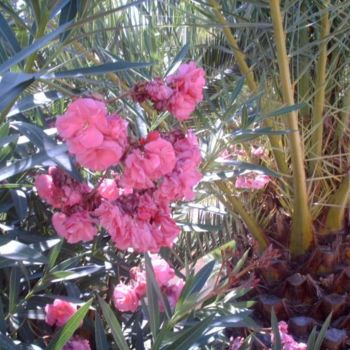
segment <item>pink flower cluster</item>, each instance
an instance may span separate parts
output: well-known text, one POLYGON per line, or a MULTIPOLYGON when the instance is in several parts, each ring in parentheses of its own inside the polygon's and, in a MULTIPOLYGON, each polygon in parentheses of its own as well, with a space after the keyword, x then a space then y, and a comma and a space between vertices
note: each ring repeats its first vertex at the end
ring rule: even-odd
POLYGON ((265 187, 270 181, 270 177, 266 175, 257 174, 253 172, 250 173, 245 175, 237 176, 236 179, 235 183, 235 187, 239 189, 261 189, 265 187))
MULTIPOLYGON (((132 275, 129 284, 121 283, 116 286, 114 290, 113 296, 115 307, 122 312, 135 312, 140 305, 140 301, 146 294, 147 287, 145 270, 139 267, 131 268, 130 274, 132 275)), ((183 280, 177 277, 173 268, 171 268, 167 262, 156 255, 151 255, 152 265, 157 283, 163 294, 167 297, 170 307, 174 307, 180 295, 184 285, 183 280)), ((161 310, 164 308, 160 301, 159 305, 161 310)))
POLYGON ((111 166, 118 164, 128 145, 127 134, 127 122, 118 115, 108 115, 105 103, 88 98, 78 99, 70 104, 65 114, 57 118, 56 125, 59 134, 67 143, 69 152, 75 156, 79 164, 92 170, 99 171, 105 170, 111 166))
POLYGON ((168 76, 164 79, 158 78, 147 83, 142 82, 134 87, 133 92, 133 96, 136 101, 142 102, 149 98, 156 110, 161 111, 167 110, 179 120, 182 121, 187 120, 196 108, 197 104, 203 100, 203 88, 205 84, 205 73, 203 69, 197 67, 195 62, 191 62, 181 65, 176 73, 168 76))
MULTIPOLYGON (((46 323, 52 326, 63 327, 74 314, 76 313, 77 309, 75 305, 69 302, 59 299, 55 299, 53 304, 47 304, 45 307, 45 315, 46 313, 45 319, 46 323)), ((63 350, 91 350, 90 345, 88 341, 78 336, 75 336, 64 345, 63 350)))
MULTIPOLYGON (((167 133, 151 132, 146 138, 131 142, 120 163, 119 172, 110 171, 108 177, 105 175, 96 188, 77 182, 58 168, 49 168, 48 174, 39 175, 36 179, 35 183, 39 196, 59 211, 55 212, 52 217, 53 226, 59 235, 67 239, 69 243, 92 240, 97 235, 99 223, 109 233, 117 248, 122 249, 132 248, 140 252, 158 252, 161 247, 171 247, 180 230, 171 216, 171 203, 178 200, 191 200, 194 195, 193 188, 202 177, 198 169, 201 159, 201 155, 196 137, 190 130, 186 133, 175 130, 167 133)), ((72 109, 67 115, 72 116, 72 109)), ((84 99, 79 103, 83 104, 84 99)))
MULTIPOLYGON (((307 350, 307 344, 301 342, 301 343, 296 342, 292 336, 288 333, 288 326, 286 322, 282 321, 280 321, 278 325, 278 327, 281 339, 282 345, 282 349, 285 350, 307 350)), ((274 340, 274 338, 272 333, 271 339, 272 337, 272 343, 274 340)))
POLYGON ((78 336, 74 336, 73 338, 66 343, 62 349, 63 350, 91 350, 90 344, 88 340, 85 339, 78 336))

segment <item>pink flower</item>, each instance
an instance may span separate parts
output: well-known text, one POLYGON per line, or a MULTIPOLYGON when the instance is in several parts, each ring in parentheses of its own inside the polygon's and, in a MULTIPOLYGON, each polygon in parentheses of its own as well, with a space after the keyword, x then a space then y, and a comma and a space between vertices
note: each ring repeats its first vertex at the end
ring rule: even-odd
POLYGON ((203 88, 205 84, 205 74, 203 68, 197 68, 195 62, 189 62, 189 63, 181 65, 176 73, 167 77, 166 82, 174 91, 173 95, 170 98, 168 104, 168 110, 178 119, 182 121, 188 119, 198 103, 203 100, 203 88))
MULTIPOLYGON (((299 343, 295 341, 293 337, 289 334, 288 333, 288 326, 286 322, 282 321, 280 321, 278 325, 282 346, 283 344, 283 350, 307 350, 307 344, 303 343, 299 343)), ((274 334, 272 334, 271 337, 272 342, 274 342, 274 334)))
POLYGON ((242 337, 237 337, 233 339, 230 339, 230 343, 229 350, 239 350, 243 344, 244 342, 244 338, 242 337))
POLYGON ((91 350, 90 344, 88 340, 85 339, 78 336, 75 336, 65 344, 62 350, 91 350))
POLYGON ((116 200, 119 196, 119 190, 117 185, 114 179, 104 179, 98 188, 98 192, 101 196, 103 198, 112 201, 116 200))
POLYGON ((159 179, 160 177, 169 173, 173 170, 176 162, 175 153, 174 149, 171 143, 161 138, 158 133, 150 133, 142 150, 138 149, 133 150, 127 157, 125 161, 125 169, 121 184, 126 187, 132 187, 138 189, 145 189, 154 187, 153 180, 159 179))
POLYGON ((261 147, 256 148, 252 148, 252 153, 255 157, 259 158, 263 158, 265 156, 266 152, 265 148, 264 148, 260 146, 261 147))
POLYGON ((47 304, 45 307, 45 311, 46 315, 45 319, 46 323, 47 323, 52 326, 55 325, 59 327, 62 327, 72 316, 77 310, 76 306, 73 304, 69 302, 63 300, 57 299, 55 299, 53 304, 47 304))
POLYGON ((65 139, 69 139, 75 137, 88 147, 94 147, 102 142, 103 137, 102 132, 108 128, 106 119, 107 109, 104 103, 90 98, 79 98, 69 105, 66 112, 56 120, 56 125, 59 135, 65 139))
POLYGON ((235 183, 235 187, 239 189, 261 189, 265 187, 270 180, 271 180, 269 176, 265 175, 260 175, 252 174, 252 173, 248 175, 237 176, 235 183))
POLYGON ((56 124, 59 135, 67 142, 69 152, 75 155, 80 164, 92 170, 98 171, 102 171, 118 163, 124 153, 127 146, 127 123, 116 114, 111 116, 107 117, 107 109, 104 103, 91 99, 81 98, 70 104, 65 114, 57 119, 56 124))
POLYGON ((168 282, 175 276, 175 272, 164 259, 162 259, 157 255, 151 255, 151 261, 155 276, 157 282, 160 287, 167 285, 168 282))
POLYGON ((50 167, 48 173, 49 174, 42 174, 36 177, 35 183, 39 196, 55 208, 64 209, 81 203, 84 194, 89 193, 91 190, 87 184, 78 183, 60 169, 55 167, 50 167))
POLYGON ((149 82, 145 87, 145 91, 148 96, 147 97, 152 101, 154 106, 157 111, 162 111, 166 109, 168 100, 174 91, 166 85, 161 79, 156 79, 156 80, 149 82))
POLYGON ((118 163, 124 152, 124 148, 120 147, 119 143, 112 140, 103 140, 98 146, 89 148, 84 148, 75 140, 67 140, 68 147, 70 152, 75 155, 78 162, 83 166, 95 171, 102 171, 118 163))
POLYGON ((154 136, 149 135, 149 140, 144 147, 145 156, 144 167, 148 175, 152 180, 156 180, 162 176, 168 174, 174 169, 176 161, 175 152, 173 147, 171 143, 159 137, 159 134, 154 136))
POLYGON ((85 211, 77 212, 70 215, 69 216, 61 212, 56 212, 52 217, 52 222, 54 227, 58 234, 66 239, 70 243, 76 243, 80 241, 88 241, 92 240, 97 233, 97 230, 91 219, 89 212, 85 211))
POLYGON ((146 294, 146 287, 147 289, 146 280, 146 276, 145 271, 141 271, 139 267, 134 267, 130 269, 130 274, 132 278, 132 283, 134 287, 134 289, 138 297, 141 298, 146 294))
POLYGON ((114 290, 113 297, 115 306, 119 311, 124 312, 135 312, 137 309, 139 305, 139 299, 134 289, 131 287, 127 285, 121 283, 116 286, 114 290))
POLYGON ((184 286, 184 281, 178 277, 174 277, 168 284, 166 287, 165 291, 170 307, 175 307, 178 300, 181 294, 182 290, 184 286))

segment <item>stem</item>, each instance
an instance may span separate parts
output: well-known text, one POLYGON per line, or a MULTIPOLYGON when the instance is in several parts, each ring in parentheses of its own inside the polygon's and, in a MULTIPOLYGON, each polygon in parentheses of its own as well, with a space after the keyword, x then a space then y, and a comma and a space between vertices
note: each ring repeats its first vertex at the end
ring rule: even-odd
POLYGON ((221 196, 225 203, 226 207, 234 213, 238 213, 247 227, 249 231, 257 242, 258 242, 260 250, 261 251, 265 250, 268 246, 269 242, 264 232, 253 217, 249 215, 249 214, 243 206, 240 200, 239 200, 234 196, 229 194, 233 191, 223 182, 217 182, 216 184, 220 191, 221 196))
MULTIPOLYGON (((287 120, 287 126, 292 131, 288 136, 291 149, 291 158, 294 195, 293 207, 292 228, 290 246, 291 252, 293 256, 302 255, 310 248, 314 241, 311 216, 307 196, 306 177, 304 167, 304 161, 303 146, 299 131, 298 120, 298 115, 296 111, 288 113, 287 120)), ((277 50, 277 55, 282 91, 283 102, 287 105, 294 105, 294 93, 292 85, 286 46, 285 32, 284 32, 279 0, 270 0, 270 6, 271 14, 274 30, 274 34, 277 50)))
POLYGON ((332 207, 329 210, 326 218, 325 229, 320 233, 325 234, 329 234, 333 233, 338 232, 343 229, 344 221, 344 217, 346 206, 349 201, 350 189, 350 172, 345 178, 337 190, 334 194, 331 200, 332 207))
POLYGON ((328 11, 322 15, 321 22, 321 31, 320 38, 321 42, 319 50, 319 57, 316 68, 316 76, 315 95, 313 107, 312 122, 312 128, 313 132, 311 136, 311 157, 316 159, 310 163, 309 175, 316 173, 319 163, 319 159, 322 155, 323 135, 323 114, 325 102, 326 78, 327 52, 327 46, 328 42, 326 39, 330 32, 329 13, 328 11))
MULTIPOLYGON (((297 85, 298 93, 298 101, 299 103, 303 102, 308 99, 310 95, 311 77, 310 73, 310 69, 306 68, 308 64, 309 60, 305 53, 301 53, 298 57, 298 63, 297 61, 298 69, 298 76, 302 74, 299 81, 297 85)), ((298 47, 306 47, 309 43, 309 35, 307 25, 306 27, 306 23, 299 31, 299 40, 297 43, 298 47)), ((310 110, 309 106, 305 104, 300 110, 300 115, 304 120, 310 117, 310 110)), ((305 4, 302 4, 301 9, 302 13, 306 11, 305 4)))
MULTIPOLYGON (((223 31, 225 35, 228 42, 232 48, 239 68, 241 73, 245 78, 249 88, 252 92, 256 92, 258 89, 258 85, 255 79, 252 71, 248 65, 244 54, 240 49, 238 45, 237 41, 233 35, 229 26, 224 16, 221 12, 221 7, 216 0, 209 0, 209 4, 213 7, 213 11, 217 21, 223 26, 223 31)), ((283 151, 283 146, 281 136, 274 135, 269 137, 269 139, 276 164, 278 169, 281 174, 288 174, 289 172, 288 165, 285 158, 285 154, 283 151)), ((265 120, 264 123, 266 127, 274 128, 273 122, 270 120, 265 120)))

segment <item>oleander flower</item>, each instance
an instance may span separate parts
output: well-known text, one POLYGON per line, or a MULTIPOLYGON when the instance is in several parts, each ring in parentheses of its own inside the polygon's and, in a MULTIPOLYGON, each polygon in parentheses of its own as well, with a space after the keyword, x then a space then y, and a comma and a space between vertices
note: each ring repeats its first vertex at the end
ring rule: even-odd
POLYGON ((63 350, 91 350, 90 344, 88 340, 85 339, 78 336, 74 336, 73 338, 66 343, 62 349, 63 350))
POLYGON ((73 304, 69 302, 59 299, 55 299, 53 303, 54 304, 47 304, 45 307, 45 312, 46 314, 45 319, 46 323, 52 326, 56 325, 57 327, 61 327, 74 315, 77 310, 76 306, 73 304))
POLYGON ((82 212, 77 212, 70 215, 60 212, 56 212, 52 217, 52 222, 55 229, 58 234, 66 239, 68 243, 76 243, 81 241, 85 242, 90 241, 96 236, 97 232, 96 227, 93 222, 89 212, 85 211, 80 211, 82 212))
POLYGON ((269 176, 265 175, 250 173, 250 174, 238 176, 236 177, 235 186, 236 188, 241 189, 261 189, 265 187, 270 181, 271 180, 269 176))
POLYGON ((124 312, 135 312, 137 309, 139 305, 139 299, 135 291, 132 287, 122 283, 119 283, 115 288, 113 294, 113 298, 115 306, 119 311, 124 312))

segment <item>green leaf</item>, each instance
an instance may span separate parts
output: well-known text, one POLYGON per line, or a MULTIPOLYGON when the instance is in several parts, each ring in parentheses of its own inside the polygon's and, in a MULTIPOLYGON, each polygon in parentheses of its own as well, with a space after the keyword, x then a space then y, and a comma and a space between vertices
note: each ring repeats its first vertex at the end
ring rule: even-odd
POLYGON ((305 103, 298 103, 300 104, 289 105, 291 106, 286 106, 282 108, 269 113, 259 117, 255 118, 254 122, 259 122, 266 119, 273 117, 281 116, 282 115, 286 115, 290 113, 291 112, 296 111, 304 107, 305 105, 305 103))
MULTIPOLYGON (((79 0, 69 0, 67 4, 62 8, 60 16, 59 23, 60 26, 65 24, 71 21, 73 21, 77 14, 79 0)), ((70 32, 71 31, 65 31, 67 32, 61 34, 60 37, 60 41, 62 42, 66 39, 70 32)))
POLYGON ((14 189, 9 191, 15 208, 18 219, 18 220, 22 221, 27 215, 29 210, 28 205, 28 203, 26 195, 24 191, 18 189, 14 189))
POLYGON ((61 350, 63 347, 69 340, 73 335, 76 329, 78 329, 81 324, 91 305, 94 298, 92 298, 84 304, 68 321, 62 329, 58 331, 47 346, 47 350, 61 350))
POLYGON ((169 75, 174 73, 182 62, 185 57, 187 56, 189 48, 189 44, 185 44, 181 49, 172 62, 168 68, 167 72, 165 73, 165 77, 169 75))
POLYGON ((237 274, 242 268, 247 260, 248 256, 249 256, 250 248, 248 248, 243 255, 239 260, 234 267, 233 272, 235 274, 237 274))
POLYGON ((0 349, 13 350, 19 350, 18 345, 17 345, 9 338, 2 333, 0 331, 0 349))
POLYGON ((163 349, 170 350, 180 350, 189 349, 202 337, 204 332, 212 322, 214 317, 214 313, 207 318, 197 323, 193 326, 189 327, 184 330, 177 333, 176 336, 176 340, 171 342, 172 343, 168 346, 163 349))
POLYGON ((272 331, 274 336, 274 340, 272 346, 272 350, 282 350, 282 344, 279 330, 278 326, 278 322, 274 309, 272 309, 271 314, 271 321, 272 331))
POLYGON ((129 347, 125 339, 120 325, 118 320, 114 314, 110 307, 102 298, 98 296, 98 298, 101 308, 103 314, 105 319, 111 330, 114 339, 116 343, 119 348, 119 350, 129 350, 129 347))
POLYGON ((154 276, 153 268, 149 257, 147 253, 145 255, 145 261, 147 293, 147 302, 149 317, 149 321, 151 332, 153 336, 153 339, 155 339, 159 331, 160 325, 160 319, 159 300, 153 284, 151 283, 151 279, 152 279, 151 275, 153 272, 153 278, 154 276))
POLYGON ((211 274, 215 265, 216 261, 212 260, 202 267, 194 277, 190 278, 187 280, 180 297, 180 300, 183 301, 187 299, 192 294, 200 292, 204 286, 211 274))
POLYGON ((326 320, 325 320, 317 337, 313 350, 320 350, 326 334, 328 328, 329 328, 331 321, 332 317, 332 313, 330 313, 326 320))
POLYGON ((317 331, 317 327, 315 325, 312 330, 309 336, 307 344, 307 349, 314 349, 316 340, 317 331))
POLYGON ((66 153, 67 149, 67 145, 61 145, 50 150, 39 152, 39 153, 21 160, 15 162, 7 166, 0 169, 0 181, 5 180, 12 176, 25 171, 34 167, 34 166, 41 165, 50 160, 56 160, 56 162, 62 158, 61 156, 65 155, 67 157, 66 153))
POLYGON ((10 314, 14 314, 16 310, 17 306, 17 301, 20 289, 20 271, 19 267, 15 266, 11 270, 9 286, 9 312, 10 314))
POLYGON ((52 283, 63 281, 71 280, 84 277, 89 276, 104 269, 104 265, 89 264, 89 265, 82 266, 76 267, 66 271, 60 271, 50 272, 49 276, 48 277, 52 283))
POLYGON ((14 65, 19 63, 38 50, 47 45, 51 41, 56 38, 70 27, 71 23, 68 23, 51 32, 45 36, 35 41, 34 43, 18 52, 14 55, 7 61, 0 65, 0 74, 2 74, 8 70, 14 65))
POLYGON ((0 12, 0 42, 2 41, 7 44, 5 48, 8 54, 8 57, 19 51, 21 49, 16 37, 14 33, 9 25, 6 20, 0 12))
POLYGON ((95 332, 95 343, 96 349, 103 350, 108 350, 109 348, 106 336, 105 331, 102 320, 101 319, 97 312, 95 312, 95 320, 94 324, 95 332))
POLYGON ((110 72, 125 71, 123 70, 136 69, 143 68, 152 65, 152 63, 140 62, 135 63, 131 62, 119 61, 120 62, 108 63, 97 66, 82 68, 75 69, 61 72, 53 73, 46 74, 41 76, 41 79, 51 79, 74 78, 81 78, 87 75, 97 75, 104 74, 110 72))
POLYGON ((273 130, 272 128, 266 127, 267 128, 248 129, 242 130, 238 130, 232 133, 233 142, 236 143, 242 143, 256 139, 256 138, 261 136, 278 135, 282 135, 287 134, 293 132, 290 130, 273 130))
POLYGON ((0 253, 1 257, 6 258, 12 260, 21 261, 25 261, 43 263, 47 263, 47 258, 37 251, 22 243, 17 241, 12 240, 0 246, 0 253))
POLYGON ((23 98, 17 102, 13 106, 7 116, 10 117, 20 113, 22 113, 40 106, 45 105, 52 103, 57 100, 63 98, 64 96, 63 94, 57 91, 49 91, 45 92, 41 92, 30 95, 23 98))

